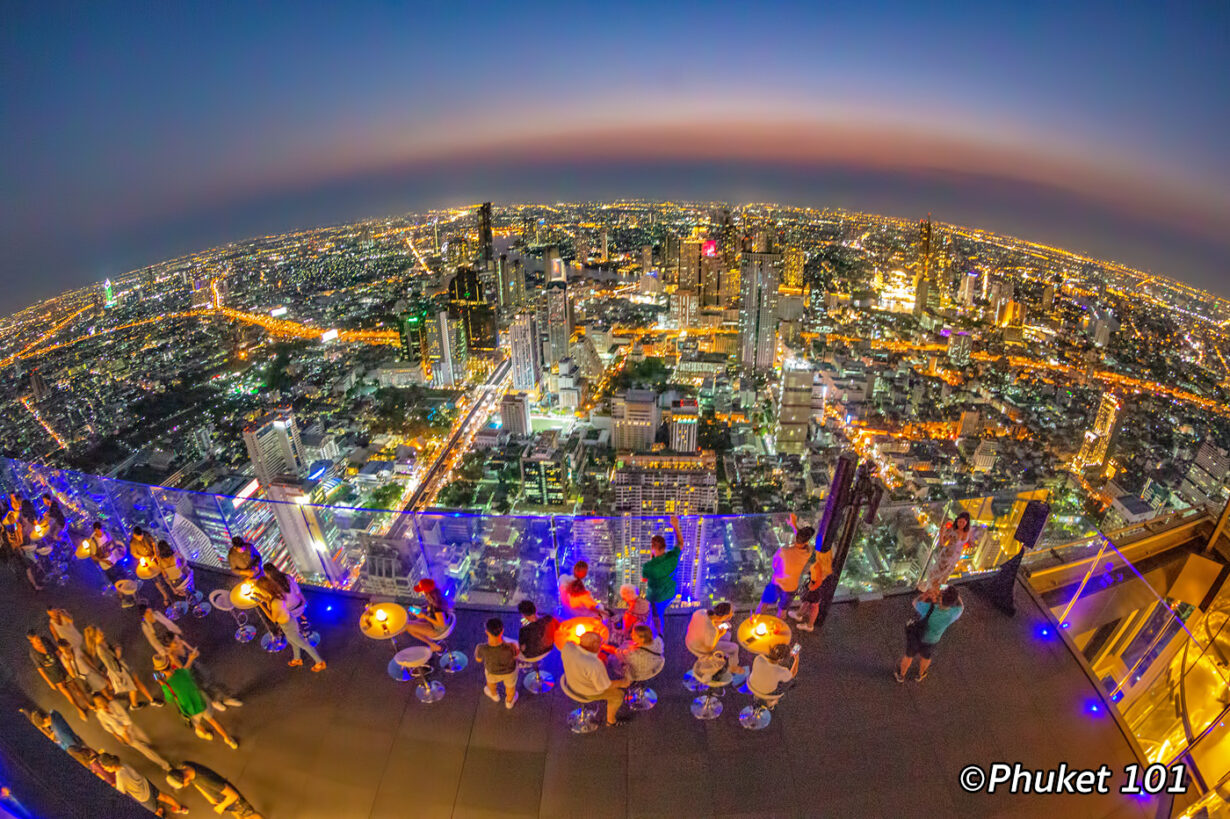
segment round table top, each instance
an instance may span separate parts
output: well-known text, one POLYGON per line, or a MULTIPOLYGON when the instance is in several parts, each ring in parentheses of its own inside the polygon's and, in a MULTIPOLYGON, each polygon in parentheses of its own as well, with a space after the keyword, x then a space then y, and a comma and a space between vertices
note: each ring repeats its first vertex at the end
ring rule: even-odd
POLYGON ((245 580, 232 587, 229 594, 229 599, 235 608, 243 610, 253 609, 259 606, 259 601, 255 595, 255 584, 251 581, 245 580))
POLYGON ((230 611, 234 609, 234 606, 230 599, 229 593, 224 589, 216 589, 209 594, 209 600, 213 607, 223 611, 230 611))
POLYGON ((430 660, 432 653, 428 647, 424 646, 411 646, 397 652, 394 656, 394 662, 403 667, 408 668, 412 668, 424 665, 430 660))
POLYGON ((33 541, 40 541, 48 534, 49 528, 43 524, 37 524, 31 529, 30 538, 33 541))
POLYGON ((76 557, 82 559, 90 557, 93 554, 94 546, 93 542, 89 539, 83 539, 77 546, 74 553, 76 557))
POLYGON ((562 622, 557 629, 555 637, 556 647, 562 650, 564 645, 568 642, 579 643, 580 635, 586 632, 597 632, 605 644, 609 636, 609 629, 599 618, 581 616, 568 619, 562 622))
POLYGON ((370 638, 379 640, 390 639, 403 631, 407 624, 409 617, 405 608, 396 603, 385 602, 370 605, 366 608, 360 618, 359 627, 363 634, 370 638))
POLYGON ((739 625, 737 631, 737 642, 749 651, 756 654, 765 654, 774 646, 780 644, 789 644, 792 639, 792 630, 786 622, 772 615, 754 614, 739 625), (760 633, 762 624, 764 633, 760 633))
POLYGON ((162 573, 157 564, 145 559, 138 559, 136 564, 135 573, 138 577, 148 580, 153 578, 162 573))

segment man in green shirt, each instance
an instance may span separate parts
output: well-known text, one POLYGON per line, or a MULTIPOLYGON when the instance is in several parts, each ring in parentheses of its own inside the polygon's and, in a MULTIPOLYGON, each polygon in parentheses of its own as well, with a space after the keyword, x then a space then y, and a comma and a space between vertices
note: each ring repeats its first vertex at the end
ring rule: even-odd
POLYGON ((671 519, 671 525, 675 535, 675 547, 667 551, 665 538, 658 533, 651 538, 650 550, 653 557, 642 566, 642 575, 647 584, 645 598, 651 605, 651 621, 658 634, 664 634, 664 614, 677 593, 675 574, 681 555, 681 546, 683 542, 679 518, 674 514, 671 519))

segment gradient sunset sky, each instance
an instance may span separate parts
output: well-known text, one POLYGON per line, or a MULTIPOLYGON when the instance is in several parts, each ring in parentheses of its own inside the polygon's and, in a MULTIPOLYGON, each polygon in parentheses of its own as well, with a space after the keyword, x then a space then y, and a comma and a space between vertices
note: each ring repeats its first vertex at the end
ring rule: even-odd
POLYGON ((32 4, 9 8, 0 35, 5 82, 1 84, 0 273, 16 309, 34 299, 188 251, 264 233, 457 203, 634 197, 707 198, 841 207, 975 225, 1122 261, 1230 295, 1230 3, 682 3, 268 4, 32 4))

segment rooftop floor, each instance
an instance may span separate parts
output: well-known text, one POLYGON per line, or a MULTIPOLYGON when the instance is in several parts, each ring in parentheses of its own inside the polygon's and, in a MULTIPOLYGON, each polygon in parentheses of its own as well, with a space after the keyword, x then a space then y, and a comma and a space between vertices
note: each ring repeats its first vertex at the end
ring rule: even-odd
MULTIPOLYGON (((1127 796, 968 795, 961 790, 957 775, 968 764, 1017 761, 1031 768, 1111 766, 1119 783, 1124 765, 1136 761, 1129 743, 1103 707, 1096 716, 1085 710, 1097 692, 1063 643, 1034 636, 1045 615, 1018 589, 1018 616, 1007 619, 974 593, 965 593, 967 613, 946 636, 927 682, 898 684, 890 673, 901 648, 906 598, 837 606, 822 632, 804 636, 799 684, 781 701, 768 728, 756 734, 739 727, 736 713, 750 698, 730 690, 722 717, 707 723, 692 718, 680 679, 692 658, 682 647, 683 615, 668 621, 668 666, 656 682, 659 705, 622 727, 579 737, 568 732, 564 717, 576 705, 557 690, 536 698, 524 692, 511 712, 481 696, 481 673, 472 662, 457 676, 441 676, 448 692, 441 702, 426 706, 384 673, 391 649, 360 636, 356 625, 362 601, 335 595, 314 595, 309 613, 324 635, 321 649, 330 667, 319 675, 285 667, 286 654, 270 658, 256 644, 235 644, 232 619, 225 613, 180 621, 215 675, 240 695, 246 704, 220 716, 241 742, 238 751, 196 738, 169 709, 137 711, 136 719, 170 760, 194 759, 228 776, 267 817, 447 817, 966 816, 1017 815, 1153 817, 1155 804, 1127 796)), ((135 669, 148 673, 151 658, 134 613, 101 596, 91 576, 36 595, 5 571, 0 576, 6 615, 0 619, 0 661, 17 670, 18 685, 44 708, 72 710, 37 678, 26 656, 25 630, 46 625, 46 605, 71 610, 79 627, 94 622, 125 646, 135 669)), ((454 645, 472 652, 487 613, 462 611, 454 645)), ((95 747, 117 747, 95 724, 85 725, 66 713, 75 729, 95 747)), ((122 756, 164 786, 160 771, 128 750, 122 756)), ((196 792, 182 795, 195 814, 211 815, 196 792)))

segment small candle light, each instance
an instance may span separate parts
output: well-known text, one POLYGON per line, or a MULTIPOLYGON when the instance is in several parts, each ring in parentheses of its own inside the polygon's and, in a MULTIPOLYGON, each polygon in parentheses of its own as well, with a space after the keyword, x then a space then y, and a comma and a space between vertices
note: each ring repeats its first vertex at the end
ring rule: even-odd
POLYGON ((248 582, 244 582, 241 586, 241 594, 245 596, 251 596, 252 592, 252 585, 248 582))
POLYGON ((387 612, 382 609, 378 609, 375 614, 375 619, 380 622, 383 622, 387 620, 388 616, 387 612))
POLYGON ((585 625, 578 625, 576 629, 576 633, 578 637, 582 636, 586 633, 587 629, 585 625))
POLYGON ((755 626, 754 631, 756 635, 762 637, 766 635, 768 631, 767 627, 762 621, 755 626))

